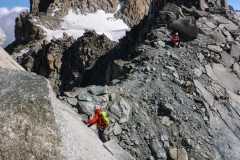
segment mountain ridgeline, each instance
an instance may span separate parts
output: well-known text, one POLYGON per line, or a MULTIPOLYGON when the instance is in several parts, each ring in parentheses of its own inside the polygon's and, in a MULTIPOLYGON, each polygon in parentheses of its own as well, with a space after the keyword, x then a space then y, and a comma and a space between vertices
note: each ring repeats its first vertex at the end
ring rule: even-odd
POLYGON ((15 33, 16 40, 4 49, 27 71, 4 69, 0 69, 1 103, 0 107, 4 114, 0 114, 0 119, 4 122, 2 126, 0 144, 4 150, 0 150, 0 159, 58 159, 98 159, 176 160, 237 160, 240 156, 240 28, 240 22, 234 14, 230 11, 226 0, 96 0, 30 0, 30 13, 23 13, 16 18, 15 33), (106 13, 114 13, 114 20, 120 19, 131 28, 118 42, 110 40, 106 34, 98 35, 97 31, 85 29, 84 34, 76 39, 62 25, 70 11, 79 15, 85 15, 96 12, 103 9, 106 13), (106 111, 111 123, 105 131, 108 142, 103 144, 98 140, 96 127, 87 128, 82 122, 90 119, 93 115, 93 107, 97 103, 106 111), (171 36, 178 31, 181 42, 179 47, 171 46, 171 36), (53 35, 51 40, 45 40, 49 33, 55 30, 65 30, 61 38, 57 38, 53 35))

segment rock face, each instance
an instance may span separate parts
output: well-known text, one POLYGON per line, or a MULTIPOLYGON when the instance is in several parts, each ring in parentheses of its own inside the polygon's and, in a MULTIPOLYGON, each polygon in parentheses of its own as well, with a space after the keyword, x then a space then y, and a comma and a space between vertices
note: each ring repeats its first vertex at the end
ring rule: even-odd
POLYGON ((134 1, 130 0, 125 0, 122 9, 120 10, 115 14, 116 18, 120 18, 124 20, 124 22, 128 24, 131 27, 135 26, 134 25, 139 23, 144 17, 148 15, 150 10, 151 0, 138 0, 134 1))
POLYGON ((74 159, 78 160, 85 159, 96 159, 96 154, 99 159, 107 159, 115 160, 112 154, 105 149, 95 133, 94 133, 82 123, 81 118, 73 110, 62 103, 57 99, 52 91, 48 81, 44 78, 35 74, 24 71, 5 69, 0 69, 0 76, 1 102, 0 109, 1 111, 0 118, 3 123, 1 123, 2 130, 0 131, 1 135, 0 145, 1 149, 1 159, 41 159, 45 158, 50 159, 74 159))
MULTIPOLYGON (((54 13, 58 17, 62 17, 67 14, 69 9, 77 10, 78 8, 83 13, 93 13, 101 9, 109 13, 113 13, 117 11, 118 1, 116 0, 110 0, 112 1, 104 0, 95 1, 93 0, 85 0, 81 1, 73 0, 70 2, 66 0, 61 1, 57 0, 52 0, 48 1, 44 0, 30 0, 31 10, 32 15, 36 16, 43 11, 47 15, 51 15, 55 9, 59 10, 54 13)), ((152 0, 154 1, 146 0, 138 0, 134 1, 128 0, 121 0, 122 7, 115 15, 115 17, 123 19, 125 23, 132 27, 137 24, 146 16, 151 17, 154 11, 154 8, 159 7, 163 7, 167 4, 167 0, 152 0)), ((206 9, 213 8, 211 11, 215 9, 216 10, 220 8, 225 8, 225 11, 228 7, 226 1, 227 0, 213 0, 206 2, 203 0, 196 0, 192 1, 181 0, 174 3, 179 6, 182 5, 189 7, 193 6, 203 11, 206 9)))
POLYGON ((50 4, 54 2, 56 0, 30 0, 30 10, 33 15, 38 15, 40 11, 41 12, 45 12, 45 14, 50 4))
POLYGON ((196 22, 195 18, 191 17, 182 17, 184 18, 180 18, 175 21, 174 21, 170 24, 170 28, 171 28, 179 32, 180 33, 181 33, 193 38, 197 38, 199 31, 199 29, 196 23, 196 22))
POLYGON ((17 40, 21 40, 25 42, 27 42, 37 40, 41 40, 46 37, 46 34, 42 27, 39 27, 39 25, 46 27, 48 29, 57 30, 55 29, 60 29, 60 24, 62 20, 58 18, 50 16, 48 16, 34 17, 34 21, 32 18, 32 15, 28 13, 24 12, 22 12, 19 17, 16 18, 15 28, 14 33, 15 31, 15 39, 17 40))
POLYGON ((3 30, 0 28, 0 46, 1 46, 6 42, 7 38, 3 30))
POLYGON ((56 8, 57 8, 61 9, 57 12, 57 15, 61 17, 68 12, 69 9, 76 9, 74 10, 80 9, 82 13, 92 13, 102 9, 103 10, 107 12, 113 13, 114 12, 117 10, 117 6, 118 4, 116 0, 110 0, 112 1, 104 0, 95 1, 93 0, 82 0, 84 1, 73 0, 70 2, 67 0, 59 1, 61 0, 30 0, 30 5, 31 3, 30 9, 31 7, 31 13, 35 16, 39 14, 39 12, 43 12, 49 14, 56 8))

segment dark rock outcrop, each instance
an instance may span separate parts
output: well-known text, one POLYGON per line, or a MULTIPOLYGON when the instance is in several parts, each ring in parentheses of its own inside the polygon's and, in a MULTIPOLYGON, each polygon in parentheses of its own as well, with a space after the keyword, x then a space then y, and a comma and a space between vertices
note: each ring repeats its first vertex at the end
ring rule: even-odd
POLYGON ((54 2, 56 0, 30 0, 30 10, 32 14, 33 16, 34 14, 34 16, 39 14, 41 12, 47 13, 46 12, 50 4, 54 2))
POLYGON ((81 10, 81 13, 93 13, 97 11, 102 9, 103 10, 110 13, 114 13, 117 9, 117 6, 118 4, 116 0, 110 0, 112 1, 104 0, 100 0, 96 1, 92 0, 85 0, 81 1, 75 0, 71 0, 70 2, 67 0, 59 1, 61 0, 30 0, 31 7, 30 5, 32 15, 35 16, 39 15, 40 12, 44 12, 45 14, 50 15, 56 7, 58 10, 56 14, 57 16, 62 17, 67 14, 70 9, 76 10, 79 9, 81 10))
POLYGON ((35 16, 33 20, 33 17, 28 13, 24 12, 20 14, 20 16, 16 18, 15 27, 15 31, 14 29, 15 35, 15 39, 18 40, 22 40, 26 42, 30 42, 36 40, 41 40, 45 38, 46 37, 46 33, 42 27, 38 27, 41 26, 43 26, 49 29, 53 30, 60 29, 60 25, 59 25, 62 21, 61 19, 51 16, 43 16, 39 17, 35 16))
POLYGON ((43 45, 39 42, 31 45, 27 51, 27 53, 22 56, 16 53, 13 54, 18 63, 22 65, 26 70, 30 72, 34 72, 40 75, 44 76, 49 80, 54 91, 58 93, 62 93, 63 91, 72 89, 73 87, 91 83, 100 84, 104 84, 105 80, 107 64, 105 59, 105 55, 114 47, 114 43, 109 40, 105 35, 98 35, 93 31, 89 31, 84 34, 84 36, 76 40, 72 37, 70 37, 66 34, 63 35, 63 38, 58 39, 54 39, 50 42, 44 41, 43 45), (89 80, 82 82, 83 76, 87 77, 94 75, 92 74, 98 75, 96 79, 89 80))

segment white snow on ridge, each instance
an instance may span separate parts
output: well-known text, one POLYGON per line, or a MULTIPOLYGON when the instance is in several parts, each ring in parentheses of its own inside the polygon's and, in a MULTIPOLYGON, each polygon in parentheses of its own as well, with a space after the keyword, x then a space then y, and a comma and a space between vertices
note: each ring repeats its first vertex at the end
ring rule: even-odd
POLYGON ((82 30, 76 30, 72 29, 68 30, 50 30, 46 28, 43 26, 37 25, 43 28, 46 32, 47 33, 47 37, 45 39, 49 41, 52 41, 50 40, 54 37, 53 36, 56 38, 61 38, 63 37, 63 33, 65 32, 70 36, 72 36, 76 39, 83 35, 83 33, 86 31, 82 30))
POLYGON ((235 13, 238 17, 240 20, 240 12, 235 12, 235 13))
MULTIPOLYGON (((95 30, 97 34, 105 34, 110 40, 114 41, 118 41, 118 40, 126 35, 126 31, 128 31, 131 29, 120 19, 116 20, 113 13, 106 13, 102 10, 98 10, 96 13, 86 14, 82 14, 78 9, 78 14, 74 13, 73 10, 69 10, 69 11, 68 15, 63 18, 61 18, 65 21, 61 23, 61 26, 62 30, 57 30, 55 31, 44 28, 46 27, 40 26, 47 32, 47 36, 46 40, 50 41, 51 40, 53 36, 57 38, 61 38, 63 34, 63 32, 66 32, 69 36, 73 36, 76 39, 82 36, 85 31, 85 29, 90 30, 95 30)), ((118 10, 120 9, 122 4, 119 4, 118 8, 116 9, 118 10)))

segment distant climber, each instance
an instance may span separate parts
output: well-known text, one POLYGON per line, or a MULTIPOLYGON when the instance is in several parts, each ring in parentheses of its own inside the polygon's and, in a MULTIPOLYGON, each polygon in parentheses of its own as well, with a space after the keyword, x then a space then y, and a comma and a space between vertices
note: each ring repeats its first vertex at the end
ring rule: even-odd
POLYGON ((171 42, 173 47, 176 45, 179 47, 180 43, 180 39, 177 32, 172 36, 171 42))
POLYGON ((104 131, 106 127, 107 127, 109 123, 109 119, 106 116, 106 112, 105 112, 101 109, 99 105, 95 105, 94 108, 94 112, 95 116, 89 121, 85 123, 89 126, 87 127, 89 127, 96 123, 97 124, 98 132, 99 139, 104 143, 108 141, 107 140, 105 136, 104 135, 104 131))

